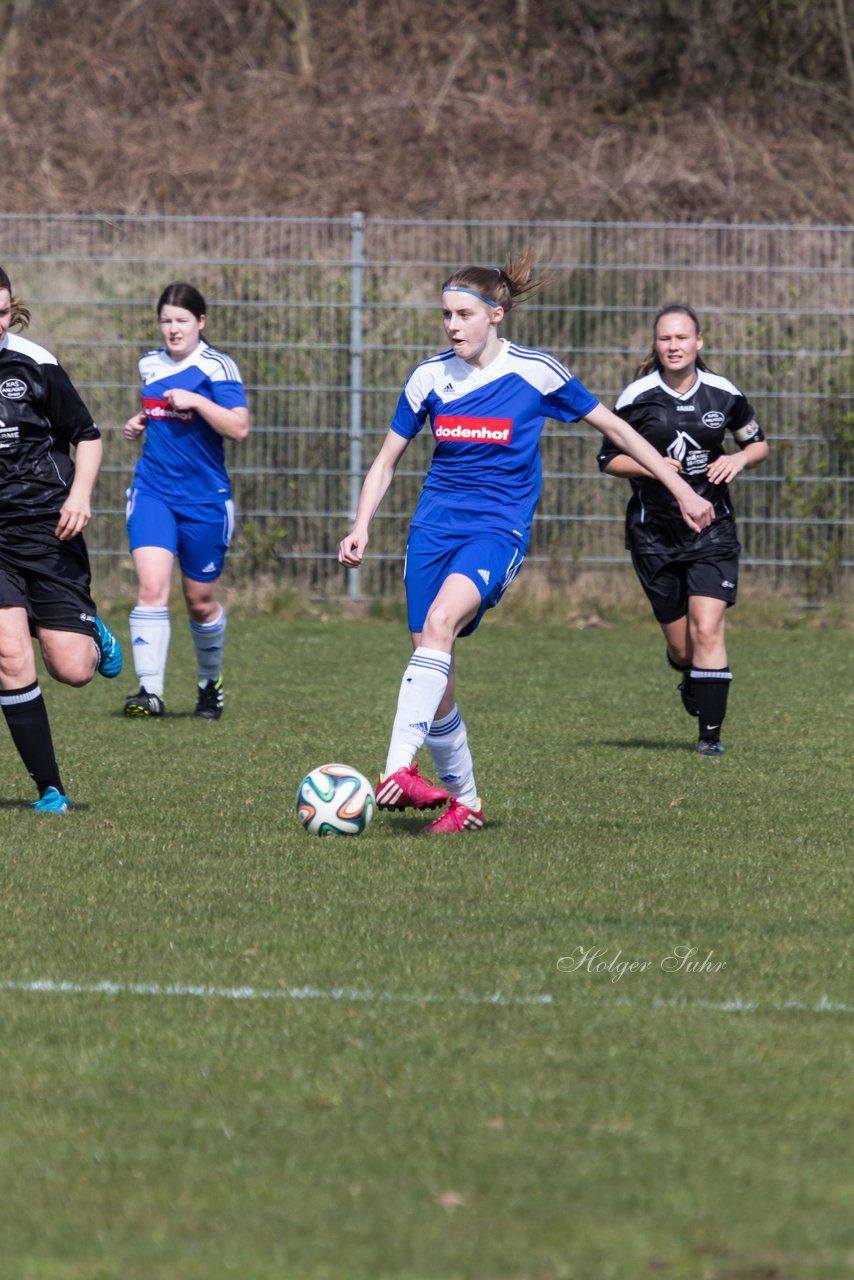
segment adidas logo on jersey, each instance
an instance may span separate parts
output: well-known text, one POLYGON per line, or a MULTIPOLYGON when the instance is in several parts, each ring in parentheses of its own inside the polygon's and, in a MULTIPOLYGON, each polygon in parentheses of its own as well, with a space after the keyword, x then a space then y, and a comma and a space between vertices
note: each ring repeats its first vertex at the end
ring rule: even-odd
POLYGON ((455 389, 453 384, 454 383, 450 382, 442 388, 442 394, 451 392, 452 393, 455 389))
POLYGON ((486 585, 489 585, 490 577, 490 573, 488 569, 480 569, 476 571, 482 579, 486 585))

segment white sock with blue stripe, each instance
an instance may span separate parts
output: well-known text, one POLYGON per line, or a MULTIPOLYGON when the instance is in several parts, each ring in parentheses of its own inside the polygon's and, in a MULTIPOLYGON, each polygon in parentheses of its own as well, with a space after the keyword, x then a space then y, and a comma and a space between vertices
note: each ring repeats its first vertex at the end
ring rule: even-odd
POLYGON ((432 724, 436 711, 447 686, 451 660, 451 655, 442 651, 420 646, 414 651, 402 679, 384 776, 387 777, 401 768, 411 766, 416 753, 423 744, 432 724))
POLYGON ((225 611, 222 607, 219 616, 210 623, 198 623, 190 619, 189 623, 196 654, 199 686, 205 685, 209 681, 217 681, 222 669, 223 651, 227 620, 225 611))
POLYGON ((440 719, 434 719, 427 737, 426 742, 437 771, 439 780, 449 794, 471 809, 477 805, 477 792, 473 770, 473 762, 467 739, 467 730, 456 705, 448 715, 440 719))
POLYGON ((170 615, 168 607, 136 606, 129 615, 129 624, 133 664, 140 686, 148 692, 162 697, 164 692, 165 674, 171 637, 170 615))

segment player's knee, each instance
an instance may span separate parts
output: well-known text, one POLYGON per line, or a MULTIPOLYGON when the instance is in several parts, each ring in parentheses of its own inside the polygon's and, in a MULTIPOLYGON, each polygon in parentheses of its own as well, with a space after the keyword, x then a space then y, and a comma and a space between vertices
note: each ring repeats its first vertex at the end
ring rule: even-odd
POLYGON ((13 688, 25 682, 32 659, 32 653, 30 647, 26 648, 11 641, 6 641, 0 647, 0 674, 3 678, 5 687, 13 688))
POLYGON ((447 609, 441 605, 433 605, 429 611, 424 625, 421 644, 429 648, 443 648, 452 643, 455 637, 455 624, 447 609))
POLYGON ((169 598, 169 588, 156 587, 140 584, 137 595, 137 606, 145 608, 163 608, 168 606, 169 598))
POLYGON ((188 615, 190 620, 198 624, 208 624, 217 620, 221 613, 221 607, 216 600, 205 599, 203 600, 192 600, 187 602, 188 615))
POLYGON ((94 672, 84 672, 78 669, 67 672, 56 678, 61 682, 73 687, 82 687, 88 684, 93 678, 94 672))
POLYGON ((42 656, 47 673, 56 681, 73 687, 83 687, 91 681, 97 669, 98 659, 98 648, 91 638, 80 634, 72 639, 66 636, 66 642, 60 646, 52 646, 42 640, 42 656))
POLYGON ((88 660, 81 658, 64 659, 58 663, 52 662, 45 658, 45 666, 50 676, 58 682, 74 687, 83 687, 93 679, 97 665, 97 659, 88 660))
POLYGON ((703 620, 696 620, 692 628, 693 649, 707 649, 716 647, 723 643, 724 629, 722 622, 707 622, 703 620))

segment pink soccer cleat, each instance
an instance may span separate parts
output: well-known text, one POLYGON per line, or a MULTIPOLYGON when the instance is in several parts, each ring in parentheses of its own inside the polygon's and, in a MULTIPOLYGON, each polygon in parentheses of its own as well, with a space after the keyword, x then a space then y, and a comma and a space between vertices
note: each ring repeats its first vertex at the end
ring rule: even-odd
POLYGON ((425 834, 433 835, 456 834, 466 830, 480 830, 484 824, 482 799, 478 798, 476 808, 471 808, 461 803, 455 798, 451 798, 448 809, 437 819, 425 826, 423 830, 425 834))
POLYGON ((420 809, 430 809, 437 808, 448 800, 447 793, 420 775, 418 763, 414 763, 411 767, 402 767, 385 779, 381 774, 375 790, 376 800, 379 809, 399 811, 409 807, 420 809))

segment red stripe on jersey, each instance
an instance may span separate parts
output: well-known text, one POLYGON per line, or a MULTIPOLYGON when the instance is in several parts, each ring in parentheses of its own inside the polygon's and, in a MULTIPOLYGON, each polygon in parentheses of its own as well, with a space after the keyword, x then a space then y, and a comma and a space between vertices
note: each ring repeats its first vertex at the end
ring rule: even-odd
POLYGON ((192 409, 178 410, 168 400, 161 398, 152 398, 142 397, 142 406, 147 417, 154 419, 167 419, 188 422, 194 421, 195 415, 192 409))
POLYGON ((511 442, 513 424, 512 419, 496 418, 480 418, 452 415, 438 415, 434 423, 434 434, 437 441, 458 441, 507 445, 511 442))

